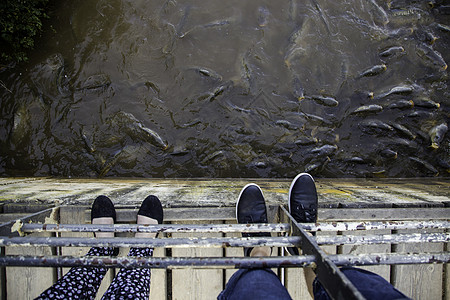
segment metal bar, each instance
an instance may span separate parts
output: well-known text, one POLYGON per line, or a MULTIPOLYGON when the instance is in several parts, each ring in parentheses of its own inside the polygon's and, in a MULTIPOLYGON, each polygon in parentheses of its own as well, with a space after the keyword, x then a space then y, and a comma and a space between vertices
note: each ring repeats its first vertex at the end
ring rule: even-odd
MULTIPOLYGON (((23 224, 21 230, 28 233, 45 231, 50 232, 150 232, 183 233, 192 232, 252 232, 286 232, 290 230, 290 224, 211 224, 191 225, 173 224, 149 225, 127 224, 105 225, 81 224, 23 224)), ((382 230, 386 229, 390 230, 409 229, 427 229, 431 228, 444 229, 450 229, 450 221, 421 221, 417 222, 411 221, 387 221, 385 222, 324 222, 312 224, 310 223, 298 223, 302 228, 308 231, 343 231, 366 230, 382 230)))
POLYGON ((390 230, 409 229, 427 229, 431 228, 442 229, 450 229, 450 221, 384 221, 382 222, 331 222, 309 223, 298 223, 302 228, 308 231, 343 231, 366 230, 381 230, 386 229, 390 230))
POLYGON ((311 265, 314 260, 314 256, 294 256, 287 259, 284 257, 237 257, 202 257, 198 258, 184 257, 167 257, 163 258, 157 257, 116 257, 86 256, 82 257, 64 256, 60 257, 52 256, 5 256, 0 258, 0 266, 48 267, 54 267, 58 266, 67 267, 79 266, 94 267, 98 267, 102 266, 107 267, 134 268, 184 268, 189 267, 208 268, 275 268, 279 266, 296 267, 303 267, 311 265))
POLYGON ((364 266, 373 265, 398 265, 425 264, 446 263, 450 263, 450 253, 423 253, 419 254, 415 253, 402 254, 394 253, 366 254, 352 255, 329 255, 329 257, 336 265, 341 266, 353 266, 357 265, 359 266, 366 265, 364 266))
MULTIPOLYGON (((183 257, 176 258, 170 257, 161 258, 157 257, 98 257, 86 256, 82 257, 66 256, 21 256, 6 256, 0 257, 0 266, 48 267, 71 267, 75 266, 96 267, 102 266, 107 267, 134 268, 185 268, 189 267, 206 268, 272 268, 281 267, 285 268, 298 267, 308 267, 315 264, 315 257, 312 255, 281 257, 261 257, 257 258, 251 257, 203 257, 199 258, 183 257)), ((339 266, 370 265, 389 265, 443 263, 450 263, 450 253, 405 254, 401 254, 391 253, 392 254, 380 253, 382 254, 360 255, 330 255, 329 257, 333 263, 339 266)))
POLYGON ((356 299, 360 300, 365 299, 352 283, 339 269, 317 244, 307 232, 303 229, 300 226, 285 208, 282 205, 281 208, 290 221, 293 230, 293 234, 301 237, 300 246, 304 254, 309 255, 314 255, 316 266, 314 270, 317 275, 317 277, 328 293, 330 295, 335 299, 356 299))
POLYGON ((416 233, 410 234, 374 235, 355 236, 351 235, 339 236, 319 236, 315 237, 317 244, 322 245, 331 245, 354 244, 360 245, 367 244, 385 244, 394 243, 392 244, 401 243, 427 243, 450 242, 450 233, 432 233, 428 234, 416 233))
POLYGON ((202 232, 206 233, 215 232, 221 232, 225 233, 236 232, 290 232, 290 224, 282 224, 201 224, 196 225, 170 224, 147 225, 129 224, 102 225, 98 224, 95 225, 91 224, 23 224, 21 230, 28 233, 35 232, 117 232, 150 232, 157 233, 161 232, 166 233, 181 233, 202 232))
POLYGON ((208 247, 252 247, 259 246, 282 247, 290 247, 299 245, 301 237, 248 237, 238 238, 234 237, 222 238, 172 238, 168 239, 148 238, 93 238, 65 237, 55 238, 57 237, 22 237, 0 238, 0 246, 11 246, 15 245, 26 246, 81 247, 154 247, 177 248, 208 247))
POLYGON ((26 216, 15 220, 0 224, 0 236, 17 236, 22 234, 20 227, 24 224, 30 222, 40 222, 44 223, 46 217, 50 216, 54 216, 58 215, 60 207, 52 207, 54 208, 49 208, 26 216), (12 227, 16 224, 18 224, 18 229, 16 232, 12 232, 12 227))

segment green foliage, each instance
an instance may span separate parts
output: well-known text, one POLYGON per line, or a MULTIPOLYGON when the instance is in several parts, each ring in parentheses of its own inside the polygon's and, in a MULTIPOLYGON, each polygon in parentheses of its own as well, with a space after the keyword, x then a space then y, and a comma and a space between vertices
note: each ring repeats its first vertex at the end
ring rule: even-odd
POLYGON ((48 0, 0 0, 0 60, 5 63, 13 61, 20 62, 28 60, 26 52, 34 48, 34 40, 42 31, 42 20, 48 17, 45 11, 48 0))

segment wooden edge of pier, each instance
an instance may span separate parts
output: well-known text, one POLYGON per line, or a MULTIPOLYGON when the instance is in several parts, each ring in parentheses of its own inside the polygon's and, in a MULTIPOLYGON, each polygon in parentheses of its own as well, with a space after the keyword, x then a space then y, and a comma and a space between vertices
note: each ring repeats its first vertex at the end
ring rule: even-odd
MULTIPOLYGON (((0 223, 4 223, 44 209, 59 206, 56 222, 63 224, 85 224, 90 222, 89 208, 97 195, 107 195, 117 207, 119 224, 133 223, 140 204, 145 197, 151 194, 158 196, 164 206, 165 224, 235 224, 235 203, 242 187, 251 182, 258 184, 263 190, 269 212, 269 218, 275 223, 279 222, 279 206, 287 204, 290 179, 151 179, 129 178, 81 179, 53 178, 0 178, 0 223)), ((446 220, 450 219, 450 180, 445 178, 371 179, 319 179, 316 183, 319 199, 319 221, 333 221, 446 220)), ((214 299, 224 287, 228 279, 237 270, 231 269, 153 269, 152 274, 151 299, 214 299)), ((364 267, 381 275, 410 297, 417 299, 450 299, 450 269, 448 264, 424 264, 420 265, 385 265, 364 267)), ((1 299, 32 299, 56 281, 67 268, 48 268, 2 267, 0 272, 1 290, 1 299)), ((322 246, 330 254, 393 253, 428 252, 449 253, 448 243, 400 243, 398 244, 322 246)), ((156 248, 154 257, 243 257, 242 248, 156 248)), ((87 252, 87 248, 75 247, 34 247, 8 246, 2 248, 2 255, 82 255, 87 252)), ((309 295, 305 287, 302 268, 274 269, 294 299, 308 299, 309 295)), ((179 237, 239 237, 237 233, 173 233, 163 235, 162 238, 179 237)), ((118 270, 111 268, 102 284, 98 295, 99 299, 118 270)), ((60 233, 66 237, 89 237, 91 233, 60 233)), ((430 229, 422 232, 448 232, 448 230, 430 229)), ((378 234, 391 234, 393 230, 378 230, 378 234)), ((279 247, 273 255, 287 255, 279 247)), ((355 232, 341 231, 338 235, 355 235, 355 232)), ((36 236, 52 236, 52 233, 32 233, 36 236)), ((394 233, 409 233, 418 231, 398 230, 394 233)), ((121 249, 121 255, 127 255, 127 249, 121 249)), ((124 233, 118 236, 132 236, 124 233)))

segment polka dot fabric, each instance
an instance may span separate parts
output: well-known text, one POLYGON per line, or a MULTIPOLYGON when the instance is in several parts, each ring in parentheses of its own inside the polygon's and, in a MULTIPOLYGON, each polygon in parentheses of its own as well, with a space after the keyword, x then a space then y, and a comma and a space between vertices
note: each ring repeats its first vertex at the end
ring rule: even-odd
MULTIPOLYGON (((35 299, 95 299, 100 284, 108 269, 103 267, 88 268, 86 267, 74 267, 51 287, 46 290, 39 296, 35 299)), ((150 290, 150 269, 137 268, 135 269, 126 269, 122 268, 116 276, 107 291, 101 299, 148 299, 150 290)), ((86 256, 112 256, 115 249, 108 247, 95 247, 90 249, 86 256)), ((129 256, 145 257, 152 256, 153 252, 153 248, 131 248, 129 256)))
MULTIPOLYGON (((122 268, 116 276, 105 294, 103 295, 102 299, 149 299, 150 287, 150 269, 144 268, 126 269, 122 268)), ((153 248, 131 248, 128 256, 144 257, 153 256, 153 248)))

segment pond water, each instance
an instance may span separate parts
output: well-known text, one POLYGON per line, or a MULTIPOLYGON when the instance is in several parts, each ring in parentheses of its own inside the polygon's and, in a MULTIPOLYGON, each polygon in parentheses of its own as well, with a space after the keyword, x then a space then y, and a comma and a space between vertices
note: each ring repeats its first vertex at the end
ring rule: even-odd
POLYGON ((448 70, 446 62, 450 62, 450 7, 441 1, 322 0, 230 1, 65 0, 58 2, 52 22, 53 30, 47 31, 26 65, 2 68, 0 72, 1 109, 0 114, 0 176, 66 176, 89 177, 127 176, 164 177, 291 177, 304 170, 320 177, 380 177, 449 176, 450 167, 448 70))

